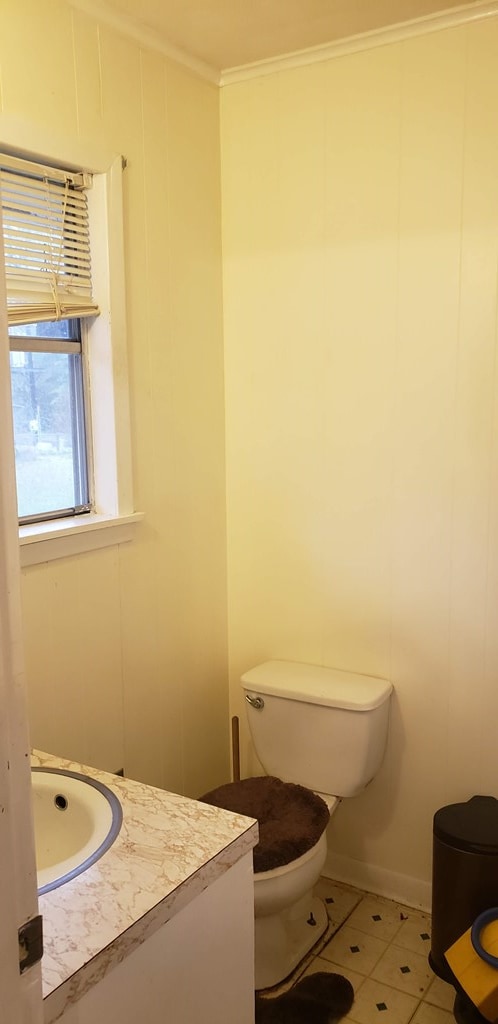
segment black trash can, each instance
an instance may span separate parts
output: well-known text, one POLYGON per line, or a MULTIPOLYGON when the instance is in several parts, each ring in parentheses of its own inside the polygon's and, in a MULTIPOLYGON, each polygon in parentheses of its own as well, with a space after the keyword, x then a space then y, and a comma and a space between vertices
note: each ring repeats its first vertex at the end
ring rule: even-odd
POLYGON ((436 975, 459 988, 458 984, 444 957, 444 952, 471 926, 478 915, 489 908, 498 906, 498 800, 490 796, 474 796, 466 802, 445 806, 435 813, 433 821, 432 927, 430 964, 436 975))

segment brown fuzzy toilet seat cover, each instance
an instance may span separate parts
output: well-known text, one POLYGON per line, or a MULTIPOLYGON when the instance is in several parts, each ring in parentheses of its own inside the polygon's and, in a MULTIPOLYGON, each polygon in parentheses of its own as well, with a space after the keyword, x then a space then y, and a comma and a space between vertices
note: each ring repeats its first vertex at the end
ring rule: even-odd
POLYGON ((329 811, 323 799, 308 789, 299 785, 284 782, 274 777, 263 776, 226 784, 200 797, 201 801, 230 811, 258 819, 259 828, 259 841, 253 851, 254 869, 255 873, 266 871, 289 863, 305 853, 317 843, 329 820, 329 811))

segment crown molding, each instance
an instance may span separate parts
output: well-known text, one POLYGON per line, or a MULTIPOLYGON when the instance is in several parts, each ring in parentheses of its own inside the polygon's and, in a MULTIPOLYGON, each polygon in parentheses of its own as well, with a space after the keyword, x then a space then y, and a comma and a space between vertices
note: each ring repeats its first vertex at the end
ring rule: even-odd
POLYGON ((118 13, 102 0, 68 0, 69 6, 79 10, 101 23, 106 24, 120 33, 132 39, 145 48, 153 51, 157 51, 170 60, 188 69, 199 77, 216 85, 220 85, 220 71, 170 43, 154 30, 140 23, 137 19, 118 13))
POLYGON ((393 26, 351 36, 345 39, 311 48, 233 68, 222 70, 220 80, 220 87, 277 73, 285 70, 294 69, 367 50, 395 43, 422 35, 484 20, 498 15, 498 0, 480 0, 480 2, 462 5, 449 11, 426 16, 393 26))
POLYGON ((103 0, 68 0, 68 4, 135 41, 141 46, 159 53, 215 85, 224 86, 313 64, 402 41, 422 35, 484 20, 498 15, 498 0, 480 0, 460 6, 449 11, 433 14, 385 28, 362 33, 333 42, 236 67, 220 70, 196 58, 187 52, 170 44, 166 39, 135 19, 118 13, 103 0))

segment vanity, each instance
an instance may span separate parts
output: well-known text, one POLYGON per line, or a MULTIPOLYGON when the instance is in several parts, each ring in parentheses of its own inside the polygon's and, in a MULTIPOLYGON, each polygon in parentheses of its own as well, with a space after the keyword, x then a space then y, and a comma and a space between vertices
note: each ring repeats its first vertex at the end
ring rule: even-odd
POLYGON ((252 850, 259 837, 255 820, 37 751, 32 754, 32 766, 45 769, 61 769, 92 777, 116 794, 123 812, 122 826, 109 849, 83 872, 38 897, 43 920, 44 948, 42 967, 45 1024, 140 1024, 194 1024, 205 1020, 223 1024, 254 1024, 254 927, 252 850))

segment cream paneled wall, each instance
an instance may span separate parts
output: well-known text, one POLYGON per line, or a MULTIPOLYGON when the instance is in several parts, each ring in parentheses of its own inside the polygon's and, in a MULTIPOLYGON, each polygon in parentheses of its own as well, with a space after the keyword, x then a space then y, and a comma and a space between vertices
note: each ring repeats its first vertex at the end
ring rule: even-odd
MULTIPOLYGON (((308 661, 391 678, 395 686, 388 753, 380 774, 363 795, 340 806, 331 826, 332 872, 402 897, 427 900, 431 866, 432 814, 439 805, 478 793, 498 794, 498 758, 495 735, 498 706, 498 443, 496 353, 498 234, 498 19, 479 24, 440 32, 319 64, 225 87, 222 93, 222 177, 227 448, 229 656, 232 710, 245 718, 237 684, 241 671, 268 657, 308 661)), ((256 767, 246 736, 242 744, 244 769, 256 767)))
POLYGON ((48 130, 123 154, 128 160, 123 182, 133 455, 137 508, 146 515, 133 543, 24 570, 22 583, 32 742, 39 747, 110 770, 123 766, 131 777, 193 795, 224 781, 228 773, 228 709, 226 643, 226 568, 219 144, 219 96, 216 88, 58 0, 3 0, 0 18, 1 116, 31 126, 34 140, 48 130))
MULTIPOLYGON (((395 684, 389 751, 381 773, 364 795, 340 806, 331 829, 331 871, 402 897, 424 898, 430 873, 432 813, 437 806, 479 792, 498 793, 494 727, 498 711, 498 521, 496 332, 498 239, 498 23, 494 19, 222 89, 222 153, 225 367, 222 341, 218 89, 58 0, 2 0, 0 41, 0 117, 23 122, 36 140, 49 130, 125 154, 124 202, 133 453, 137 506, 146 516, 134 543, 24 570, 22 581, 32 740, 37 746, 111 770, 123 765, 133 777, 195 795, 228 776, 224 397, 227 429, 229 636, 232 711, 245 720, 237 683, 242 670, 269 656, 304 660, 389 676, 395 684)), ((256 766, 244 734, 243 767, 256 766)))

